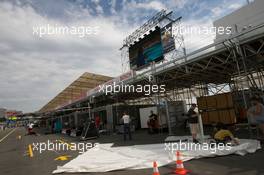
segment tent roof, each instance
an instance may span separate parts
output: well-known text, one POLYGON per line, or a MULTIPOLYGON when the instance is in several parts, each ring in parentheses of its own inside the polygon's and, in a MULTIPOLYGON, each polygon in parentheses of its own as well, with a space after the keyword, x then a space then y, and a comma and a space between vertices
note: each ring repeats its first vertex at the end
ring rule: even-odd
POLYGON ((50 101, 39 110, 39 112, 46 112, 51 111, 65 105, 73 102, 77 100, 85 97, 88 90, 92 89, 99 85, 112 79, 112 77, 97 74, 85 72, 77 79, 73 82, 50 101))

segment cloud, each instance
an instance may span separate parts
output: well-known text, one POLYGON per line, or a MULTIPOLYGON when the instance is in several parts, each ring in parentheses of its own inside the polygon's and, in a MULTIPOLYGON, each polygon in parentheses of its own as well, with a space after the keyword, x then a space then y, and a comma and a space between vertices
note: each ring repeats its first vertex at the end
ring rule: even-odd
POLYGON ((245 5, 246 1, 240 0, 224 0, 222 3, 217 6, 213 8, 211 8, 211 11, 213 15, 213 18, 219 18, 236 10, 240 8, 244 5, 245 5))
POLYGON ((228 8, 234 10, 238 9, 238 8, 242 7, 242 4, 240 3, 235 3, 230 5, 229 4, 228 8))
POLYGON ((148 10, 155 10, 159 11, 163 9, 167 9, 161 2, 155 1, 150 1, 152 2, 140 3, 134 3, 134 6, 132 7, 137 8, 142 8, 148 10))
POLYGON ((110 6, 111 6, 110 10, 112 14, 116 14, 117 13, 115 9, 116 7, 116 2, 117 4, 116 0, 111 0, 110 2, 110 6))
POLYGON ((60 20, 52 18, 48 18, 39 14, 29 5, 20 6, 5 2, 0 3, 0 21, 6 21, 0 24, 0 72, 1 76, 0 99, 0 106, 21 109, 25 111, 37 110, 51 99, 85 71, 108 75, 115 76, 121 73, 120 53, 119 49, 125 34, 122 29, 117 28, 113 22, 102 17, 85 19, 80 19, 77 21, 64 22, 60 20), (48 24, 53 25, 82 26, 99 26, 99 34, 81 38, 74 36, 62 36, 54 35, 41 38, 32 34, 34 26, 44 26, 48 24))
POLYGON ((214 16, 220 16, 222 14, 224 14, 222 13, 226 10, 225 9, 218 7, 216 7, 212 9, 212 12, 214 16))

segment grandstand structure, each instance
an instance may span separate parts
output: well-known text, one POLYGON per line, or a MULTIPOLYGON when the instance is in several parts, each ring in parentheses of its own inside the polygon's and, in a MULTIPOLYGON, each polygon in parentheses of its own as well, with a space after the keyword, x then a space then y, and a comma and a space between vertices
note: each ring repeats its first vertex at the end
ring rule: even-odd
POLYGON ((85 97, 86 97, 87 91, 92 89, 97 86, 103 83, 112 79, 112 77, 96 74, 85 72, 77 79, 68 86, 50 101, 38 111, 41 113, 45 113, 54 111, 58 109, 62 108, 67 105, 76 102, 81 99, 85 97))

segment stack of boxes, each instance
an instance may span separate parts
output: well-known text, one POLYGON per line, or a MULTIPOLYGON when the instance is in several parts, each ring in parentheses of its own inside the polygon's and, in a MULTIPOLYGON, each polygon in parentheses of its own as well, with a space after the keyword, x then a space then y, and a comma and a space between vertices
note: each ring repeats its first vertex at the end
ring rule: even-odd
POLYGON ((231 93, 223 93, 225 94, 221 94, 210 96, 198 97, 197 100, 198 108, 201 113, 203 121, 203 124, 207 124, 206 125, 220 122, 226 124, 232 124, 236 123, 236 115, 235 113, 233 101, 231 93))

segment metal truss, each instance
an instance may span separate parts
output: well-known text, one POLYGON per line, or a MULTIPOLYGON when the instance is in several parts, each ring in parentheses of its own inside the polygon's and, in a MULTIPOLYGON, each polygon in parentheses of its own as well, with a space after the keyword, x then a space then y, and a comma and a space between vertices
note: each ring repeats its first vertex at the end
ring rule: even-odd
POLYGON ((166 14, 167 16, 166 10, 163 9, 155 15, 140 27, 136 30, 130 35, 126 38, 125 38, 123 42, 123 46, 128 46, 132 44, 136 41, 147 32, 158 25, 161 20, 165 18, 166 14))
POLYGON ((142 74, 137 77, 137 82, 146 81, 146 76, 152 74, 155 76, 157 84, 165 84, 167 88, 167 93, 160 97, 168 100, 177 99, 191 98, 186 96, 188 93, 195 97, 205 95, 222 93, 237 90, 245 90, 249 89, 253 93, 262 93, 264 86, 264 75, 263 71, 264 67, 264 36, 260 37, 251 41, 241 42, 239 36, 211 46, 209 46, 205 49, 210 50, 210 54, 200 56, 199 53, 204 53, 205 50, 197 51, 191 60, 186 56, 187 59, 184 58, 176 60, 170 62, 171 65, 165 64, 159 67, 155 67, 155 68, 142 74), (195 94, 192 89, 197 86, 201 86, 200 90, 195 94))

